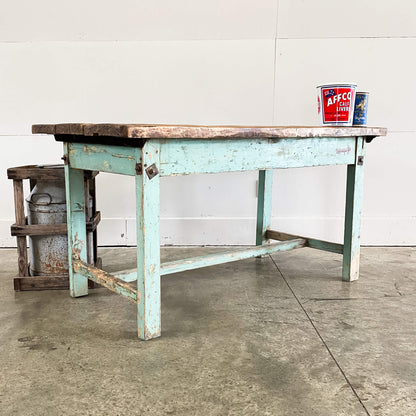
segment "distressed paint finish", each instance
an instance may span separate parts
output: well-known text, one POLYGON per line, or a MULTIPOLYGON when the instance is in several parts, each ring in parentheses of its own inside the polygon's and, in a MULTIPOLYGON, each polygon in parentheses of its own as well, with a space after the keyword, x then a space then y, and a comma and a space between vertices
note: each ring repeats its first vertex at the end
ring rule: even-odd
MULTIPOLYGON (((160 174, 165 175, 185 173, 204 173, 241 170, 256 170, 257 166, 273 168, 280 168, 334 164, 343 164, 352 162, 353 158, 352 138, 324 138, 320 140, 306 139, 300 140, 297 144, 289 143, 288 139, 282 139, 278 141, 265 140, 240 140, 236 142, 232 140, 222 140, 210 145, 211 151, 207 152, 207 141, 183 140, 165 142, 162 148, 162 157, 174 162, 168 163, 162 160, 160 174), (181 169, 185 166, 189 166, 188 169, 181 169)), ((76 143, 69 143, 68 160, 73 168, 82 169, 90 169, 127 175, 135 175, 135 162, 139 149, 122 146, 76 143)))
MULTIPOLYGON (((179 272, 201 268, 250 258, 273 253, 279 251, 286 251, 306 246, 306 240, 300 238, 298 239, 293 239, 287 242, 282 242, 260 246, 234 250, 202 256, 163 263, 160 265, 160 274, 161 276, 179 272)), ((117 272, 113 275, 124 282, 136 281, 137 276, 137 269, 129 269, 117 272)))
POLYGON ((160 172, 162 176, 201 173, 212 173, 238 171, 261 170, 279 168, 288 168, 312 166, 346 164, 354 163, 355 151, 355 138, 325 138, 315 139, 307 138, 298 140, 288 139, 271 140, 267 139, 215 140, 161 140, 160 172))
POLYGON ((150 179, 146 169, 153 165, 158 169, 160 150, 158 141, 146 142, 142 150, 141 160, 137 160, 137 163, 142 163, 143 168, 142 173, 136 175, 136 203, 137 251, 137 291, 142 294, 137 303, 138 313, 138 334, 139 338, 146 340, 160 336, 161 332, 161 303, 160 280, 160 246, 159 225, 160 175, 158 174, 150 179))
POLYGON ((256 245, 266 244, 268 240, 266 236, 266 231, 270 226, 271 219, 272 201, 272 194, 273 170, 259 170, 258 189, 257 213, 256 232, 256 245))
POLYGON ((73 168, 91 170, 135 176, 136 161, 137 157, 136 152, 140 153, 140 149, 136 149, 123 146, 117 146, 94 144, 68 143, 68 159, 69 163, 73 168))
POLYGON ((280 251, 286 251, 306 246, 305 245, 305 240, 301 239, 294 240, 282 242, 273 244, 254 247, 246 249, 237 250, 197 257, 164 263, 161 266, 161 275, 165 275, 214 265, 241 260, 264 255, 280 251))
POLYGON ((353 281, 359 279, 360 243, 361 211, 362 207, 363 182, 365 147, 365 140, 360 136, 357 140, 355 163, 348 165, 347 170, 346 202, 345 213, 344 240, 344 251, 343 260, 342 279, 345 281, 353 281))
POLYGON ((125 282, 132 282, 137 280, 137 268, 131 268, 133 269, 124 270, 117 272, 114 273, 114 276, 121 280, 125 282))
MULTIPOLYGON (((73 297, 83 296, 88 294, 88 279, 73 270, 73 260, 75 259, 87 262, 87 247, 86 224, 84 190, 84 174, 83 170, 73 169, 69 164, 65 164, 65 180, 67 208, 68 252, 69 280, 70 294, 73 297)), ((68 145, 64 143, 64 155, 68 158, 68 145)))
POLYGON ((75 272, 80 274, 89 279, 109 289, 110 290, 123 296, 134 302, 140 301, 140 293, 138 294, 136 290, 129 286, 129 284, 113 275, 80 260, 73 260, 73 268, 75 272))
POLYGON ((330 242, 325 241, 291 234, 284 233, 272 230, 266 230, 266 238, 276 240, 285 241, 295 239, 305 239, 307 247, 318 249, 324 251, 332 252, 334 253, 343 254, 343 245, 341 244, 330 242))

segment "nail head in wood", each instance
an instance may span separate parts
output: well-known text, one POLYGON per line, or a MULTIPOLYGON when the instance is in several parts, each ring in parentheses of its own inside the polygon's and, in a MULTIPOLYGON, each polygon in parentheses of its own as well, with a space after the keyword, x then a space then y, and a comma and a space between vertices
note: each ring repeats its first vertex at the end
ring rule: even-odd
POLYGON ((142 175, 142 169, 143 171, 142 165, 141 163, 137 163, 135 166, 135 171, 137 175, 142 175))

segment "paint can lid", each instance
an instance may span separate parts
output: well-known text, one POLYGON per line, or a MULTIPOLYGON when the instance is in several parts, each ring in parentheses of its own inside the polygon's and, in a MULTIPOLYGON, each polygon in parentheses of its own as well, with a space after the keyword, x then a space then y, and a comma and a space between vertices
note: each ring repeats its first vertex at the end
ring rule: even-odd
POLYGON ((357 83, 353 82, 335 82, 333 83, 327 83, 318 85, 317 88, 322 88, 339 87, 357 87, 357 83))

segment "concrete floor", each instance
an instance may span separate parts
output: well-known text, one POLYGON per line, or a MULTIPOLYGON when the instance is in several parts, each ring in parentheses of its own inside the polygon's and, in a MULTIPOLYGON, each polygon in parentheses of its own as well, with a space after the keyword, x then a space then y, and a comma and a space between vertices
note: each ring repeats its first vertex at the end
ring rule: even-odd
MULTIPOLYGON (((66 291, 13 292, 11 277, 17 272, 16 250, 0 250, 0 367, 0 415, 204 415, 279 415, 336 416, 373 415, 416 416, 416 250, 412 248, 366 248, 362 250, 361 279, 351 284, 341 282, 341 256, 305 248, 260 259, 252 259, 164 277, 162 281, 162 338, 147 342, 139 341, 136 336, 135 305, 103 288, 93 290, 88 297, 71 299, 66 291)), ((135 250, 128 248, 100 250, 105 269, 109 271, 134 267, 135 250)), ((166 248, 162 250, 163 261, 217 251, 215 248, 166 248)))

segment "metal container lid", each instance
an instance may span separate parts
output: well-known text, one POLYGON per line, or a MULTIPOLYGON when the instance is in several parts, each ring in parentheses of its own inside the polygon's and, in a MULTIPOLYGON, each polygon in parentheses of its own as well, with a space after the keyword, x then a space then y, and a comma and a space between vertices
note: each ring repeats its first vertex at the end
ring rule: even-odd
POLYGON ((28 204, 45 206, 53 204, 66 204, 65 185, 65 180, 38 180, 36 184, 31 193, 26 200, 28 204))
POLYGON ((333 82, 335 83, 327 83, 318 85, 316 88, 320 88, 339 87, 348 87, 353 86, 357 87, 357 83, 353 82, 337 82, 339 83, 333 82))

